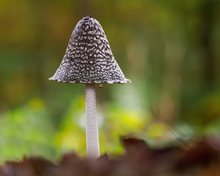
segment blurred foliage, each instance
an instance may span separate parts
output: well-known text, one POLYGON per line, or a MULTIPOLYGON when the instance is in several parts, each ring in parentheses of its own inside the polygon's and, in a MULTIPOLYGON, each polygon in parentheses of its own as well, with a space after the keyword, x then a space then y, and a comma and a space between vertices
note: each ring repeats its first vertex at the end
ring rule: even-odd
POLYGON ((52 75, 58 66, 63 56, 70 34, 78 20, 87 15, 91 15, 98 19, 102 25, 110 42, 114 55, 125 74, 134 83, 127 85, 116 85, 106 86, 101 89, 97 88, 98 104, 98 115, 100 127, 100 138, 101 152, 120 153, 122 149, 119 143, 119 137, 128 134, 141 137, 154 146, 165 145, 173 141, 185 140, 207 134, 219 134, 220 124, 220 39, 220 5, 219 0, 172 0, 164 1, 142 0, 108 0, 104 1, 94 0, 33 1, 29 0, 0 0, 0 134, 0 160, 13 159, 19 159, 25 155, 42 155, 49 158, 57 158, 61 153, 71 150, 75 150, 81 154, 85 155, 84 99, 84 87, 80 85, 74 85, 60 84, 48 81, 48 77, 52 75))
POLYGON ((54 129, 51 123, 51 119, 47 112, 45 111, 43 103, 40 99, 33 98, 28 104, 24 106, 8 112, 4 113, 0 116, 0 132, 1 136, 0 141, 0 162, 5 160, 20 159, 24 156, 28 154, 35 155, 41 155, 52 159, 55 153, 55 149, 53 146, 53 137, 54 129))

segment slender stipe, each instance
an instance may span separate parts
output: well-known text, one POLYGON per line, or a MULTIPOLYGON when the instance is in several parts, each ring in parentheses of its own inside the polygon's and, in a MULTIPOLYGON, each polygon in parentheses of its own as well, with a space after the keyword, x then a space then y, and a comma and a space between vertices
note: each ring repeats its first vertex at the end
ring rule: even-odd
POLYGON ((96 110, 96 98, 95 85, 93 84, 86 84, 85 97, 86 95, 86 141, 87 157, 90 158, 96 158, 100 156, 99 142, 98 125, 96 110))

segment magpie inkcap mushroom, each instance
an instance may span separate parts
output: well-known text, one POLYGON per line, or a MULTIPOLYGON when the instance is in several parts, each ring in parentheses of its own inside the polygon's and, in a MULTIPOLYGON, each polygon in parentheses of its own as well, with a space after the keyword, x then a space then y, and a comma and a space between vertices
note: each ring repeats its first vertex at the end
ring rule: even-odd
POLYGON ((96 112, 96 101, 95 84, 100 84, 127 83, 131 81, 126 78, 123 73, 115 59, 112 52, 108 41, 104 31, 102 27, 98 21, 92 17, 85 17, 78 22, 75 28, 72 33, 64 56, 60 65, 54 75, 48 79, 64 83, 82 83, 86 85, 85 93, 86 101, 86 140, 87 156, 90 158, 96 158, 100 156, 99 144, 98 129, 97 117, 96 112))

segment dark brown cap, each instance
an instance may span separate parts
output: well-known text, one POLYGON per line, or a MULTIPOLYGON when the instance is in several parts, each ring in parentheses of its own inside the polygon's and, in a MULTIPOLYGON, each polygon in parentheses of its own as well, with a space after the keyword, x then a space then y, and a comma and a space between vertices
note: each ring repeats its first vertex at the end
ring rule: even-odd
POLYGON ((110 46, 104 31, 102 27, 99 22, 95 19, 91 17, 85 17, 79 21, 73 31, 68 44, 65 54, 61 63, 55 74, 49 79, 52 80, 65 83, 106 83, 110 84, 115 83, 127 83, 131 80, 126 79, 124 75, 116 61, 111 50, 110 46))

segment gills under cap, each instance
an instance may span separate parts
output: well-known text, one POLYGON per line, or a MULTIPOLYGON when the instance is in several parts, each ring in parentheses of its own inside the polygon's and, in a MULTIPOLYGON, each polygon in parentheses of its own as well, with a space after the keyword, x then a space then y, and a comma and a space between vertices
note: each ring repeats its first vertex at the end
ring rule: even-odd
POLYGON ((131 81, 125 78, 123 73, 115 59, 112 52, 108 41, 104 31, 102 27, 99 22, 95 19, 91 17, 85 17, 78 22, 76 26, 71 35, 65 54, 61 63, 55 74, 49 79, 52 80, 65 83, 106 83, 110 84, 115 83, 127 83, 131 81))

